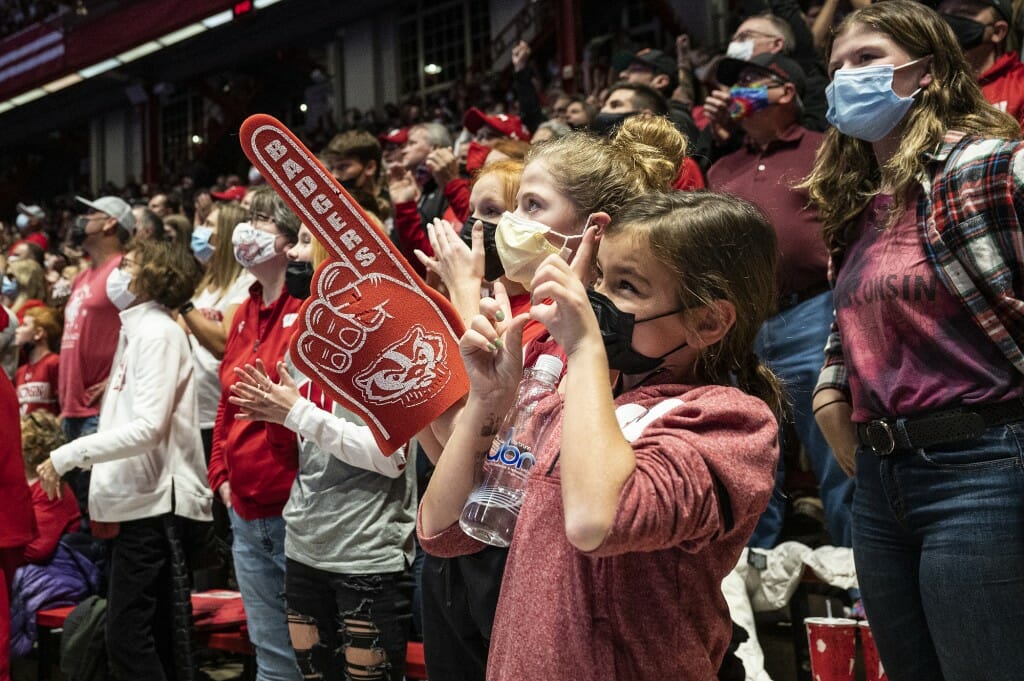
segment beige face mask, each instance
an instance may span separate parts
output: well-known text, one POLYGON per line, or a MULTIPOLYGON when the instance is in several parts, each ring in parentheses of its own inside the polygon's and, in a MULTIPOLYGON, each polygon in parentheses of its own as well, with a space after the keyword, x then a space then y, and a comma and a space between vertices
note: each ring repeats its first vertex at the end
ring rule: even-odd
POLYGON ((527 290, 531 290, 531 282, 536 270, 544 259, 553 254, 558 254, 566 261, 572 253, 567 245, 570 240, 580 238, 581 235, 570 236, 553 232, 548 226, 538 222, 519 217, 510 212, 505 211, 498 223, 495 232, 495 245, 507 278, 524 286, 527 290), (551 243, 546 235, 550 233, 562 239, 564 245, 560 248, 551 243))

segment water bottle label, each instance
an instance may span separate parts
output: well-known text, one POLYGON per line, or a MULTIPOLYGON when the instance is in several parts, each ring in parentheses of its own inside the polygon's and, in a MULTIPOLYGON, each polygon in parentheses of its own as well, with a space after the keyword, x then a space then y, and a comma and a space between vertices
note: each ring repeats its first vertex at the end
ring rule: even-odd
POLYGON ((521 443, 513 442, 511 431, 509 435, 505 440, 501 441, 498 447, 488 454, 487 461, 497 462, 524 471, 528 471, 534 464, 536 460, 533 454, 521 443))

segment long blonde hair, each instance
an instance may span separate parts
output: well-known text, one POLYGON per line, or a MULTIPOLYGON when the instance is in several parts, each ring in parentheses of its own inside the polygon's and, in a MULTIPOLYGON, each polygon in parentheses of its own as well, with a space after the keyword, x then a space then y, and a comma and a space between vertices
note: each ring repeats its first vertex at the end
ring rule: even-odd
POLYGON ((889 0, 859 9, 846 17, 834 33, 826 48, 826 62, 830 60, 833 40, 858 25, 886 36, 903 48, 913 59, 929 56, 931 83, 922 90, 904 120, 902 140, 895 154, 880 168, 870 143, 842 134, 836 129, 829 130, 818 152, 813 170, 800 186, 807 189, 823 225, 826 245, 834 260, 840 261, 846 246, 846 233, 885 183, 895 196, 886 223, 892 225, 905 210, 905 202, 909 192, 925 169, 924 153, 937 150, 948 130, 963 131, 970 135, 1011 139, 1020 136, 1020 127, 1013 118, 999 111, 985 100, 950 26, 933 10, 914 0, 889 0))
POLYGON ((215 228, 216 244, 209 266, 198 287, 197 293, 210 289, 218 293, 218 298, 223 297, 241 274, 242 267, 234 256, 232 242, 232 236, 235 226, 246 219, 248 212, 236 203, 224 203, 217 207, 217 219, 215 228))

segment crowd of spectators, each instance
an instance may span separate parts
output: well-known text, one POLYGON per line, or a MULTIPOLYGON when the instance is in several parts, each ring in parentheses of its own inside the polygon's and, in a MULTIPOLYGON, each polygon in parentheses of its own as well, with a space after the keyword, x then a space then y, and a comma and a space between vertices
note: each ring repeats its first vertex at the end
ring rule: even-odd
MULTIPOLYGON (((686 545, 710 563, 672 554, 689 579, 718 582, 743 545, 768 551, 785 538, 787 463, 805 461, 817 478, 818 541, 855 549, 867 592, 848 591, 851 614, 880 613, 880 647, 893 679, 915 679, 951 664, 943 637, 908 596, 897 613, 884 595, 889 576, 927 592, 890 559, 893 544, 863 535, 868 526, 899 533, 852 502, 854 487, 874 490, 873 508, 885 508, 878 455, 961 444, 960 415, 973 407, 988 428, 1022 421, 1019 341, 1011 336, 1020 314, 992 293, 1003 271, 986 270, 967 288, 954 265, 984 246, 965 220, 946 215, 950 182, 968 181, 961 165, 919 188, 911 171, 932 154, 985 153, 1006 187, 1020 181, 1020 125, 1024 120, 1024 67, 1015 51, 1019 16, 1010 0, 940 0, 937 13, 909 0, 828 0, 803 7, 795 0, 768 0, 737 22, 728 45, 715 52, 680 34, 671 45, 629 45, 610 35, 588 43, 580 93, 561 91, 524 41, 513 46, 509 76, 464 79, 438 98, 345 113, 330 134, 298 130, 319 160, 428 285, 447 297, 468 329, 462 348, 473 386, 465 414, 482 415, 481 386, 498 385, 479 352, 506 362, 595 330, 550 314, 551 305, 575 303, 634 329, 662 329, 681 344, 649 357, 602 326, 609 367, 623 373, 615 394, 653 400, 645 385, 665 359, 724 345, 701 359, 694 384, 741 390, 758 405, 740 443, 751 455, 685 481, 720 497, 686 545), (656 276, 685 271, 705 288, 664 299, 679 309, 624 313, 609 299, 611 282, 630 279, 598 255, 598 243, 656 276), (871 303, 896 299, 888 312, 917 319, 936 292, 956 338, 930 317, 911 333, 913 343, 933 341, 956 360, 941 377, 871 303), (917 204, 935 212, 965 242, 914 246, 878 234, 919 235, 917 204), (869 324, 905 361, 897 377, 931 388, 908 396, 856 329, 869 324), (865 39, 885 54, 871 68, 888 80, 877 94, 851 86, 865 39), (927 653, 914 660, 898 649, 900 612, 911 613, 927 653), (726 312, 703 319, 700 336, 670 325, 674 317, 712 301, 726 312), (546 256, 581 254, 602 265, 590 292, 564 282, 593 273, 546 256), (907 427, 906 411, 950 423, 947 440, 907 427), (757 237, 735 240, 721 223, 696 238, 685 230, 713 215, 757 237), (725 269, 713 258, 742 244, 754 265, 725 269), (905 268, 915 274, 871 301, 869 279, 887 282, 905 268), (639 259, 645 244, 672 224, 671 241, 639 259), (771 412, 783 421, 779 466, 769 454, 776 439, 771 412), (934 276, 936 269, 954 270, 955 299, 934 276), (872 115, 857 116, 853 104, 873 93, 872 115), (986 351, 964 360, 964 339, 986 351)), ((14 384, 26 444, 26 475, 50 497, 65 489, 78 503, 47 506, 38 488, 27 503, 48 509, 50 531, 88 534, 108 548, 109 601, 118 618, 107 625, 110 661, 125 678, 172 678, 192 662, 179 630, 155 633, 176 645, 157 651, 131 638, 128 627, 147 632, 158 607, 180 616, 187 579, 240 587, 261 674, 284 678, 367 670, 400 678, 409 607, 406 586, 413 573, 424 594, 427 655, 433 678, 483 678, 490 649, 492 678, 556 664, 558 654, 534 661, 518 651, 509 612, 541 621, 538 637, 567 624, 561 616, 527 604, 529 570, 551 546, 478 551, 455 523, 470 477, 445 446, 495 435, 446 414, 385 462, 365 423, 301 374, 289 352, 293 326, 318 265, 328 258, 309 229, 253 168, 179 173, 156 184, 103 185, 96 196, 25 197, 0 232, 0 365, 14 384), (201 576, 188 574, 186 541, 213 520, 204 548, 235 568, 201 576), (344 617, 347 638, 323 624, 344 617), (411 544, 416 523, 428 557, 411 544), (159 594, 140 609, 139 593, 159 594), (424 503, 417 522, 414 487, 424 503)), ((607 523, 569 527, 566 495, 566 533, 554 532, 552 572, 572 596, 589 603, 590 564, 576 554, 623 555, 647 571, 642 554, 675 549, 676 530, 657 533, 662 511, 632 486, 602 506, 575 499, 607 523), (652 525, 627 528, 615 509, 634 502, 652 525)), ((694 644, 685 664, 726 679, 740 636, 729 639, 718 592, 712 587, 691 598, 714 641, 694 644)), ((566 487, 584 453, 565 441, 543 453, 566 487)), ((531 534, 551 536, 550 518, 564 510, 555 495, 532 517, 531 534)), ((595 405, 595 427, 617 432, 610 401, 595 405)), ((580 406, 566 397, 565 428, 579 428, 580 406)), ((990 432, 981 461, 1006 445, 990 432)), ((632 655, 644 641, 619 631, 632 655)), ((733 408, 710 398, 705 415, 733 408)), ((0 569, 18 562, 0 545, 0 569)), ((1011 201, 990 187, 985 202, 1011 201)), ((999 205, 1000 227, 1015 210, 999 205)), ((993 243, 1018 243, 999 231, 993 243)))

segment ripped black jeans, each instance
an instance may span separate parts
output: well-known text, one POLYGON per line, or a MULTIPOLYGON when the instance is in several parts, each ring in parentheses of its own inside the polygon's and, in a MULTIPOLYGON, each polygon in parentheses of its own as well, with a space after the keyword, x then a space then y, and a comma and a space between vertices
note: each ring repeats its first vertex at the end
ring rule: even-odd
POLYGON ((329 681, 400 681, 404 678, 406 650, 411 623, 411 603, 401 581, 402 573, 355 575, 327 572, 287 558, 285 583, 289 630, 298 665, 304 679, 323 679, 329 681))

